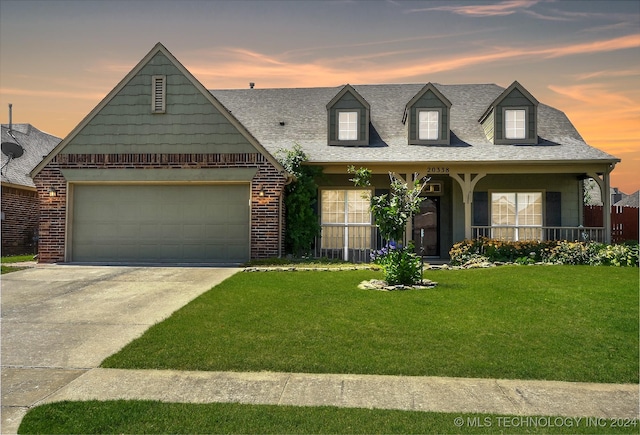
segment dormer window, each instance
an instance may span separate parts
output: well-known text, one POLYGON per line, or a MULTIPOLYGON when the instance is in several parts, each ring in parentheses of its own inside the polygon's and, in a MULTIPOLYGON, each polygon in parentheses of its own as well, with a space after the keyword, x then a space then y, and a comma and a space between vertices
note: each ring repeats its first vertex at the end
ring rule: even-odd
POLYGON ((404 124, 408 123, 408 143, 412 145, 448 145, 450 141, 449 115, 451 106, 451 102, 432 84, 428 83, 407 103, 402 121, 404 124))
POLYGON ((350 141, 358 139, 358 118, 359 116, 358 111, 338 111, 338 140, 343 141, 350 141))
POLYGON ((505 109, 504 113, 505 125, 505 139, 526 139, 526 109, 505 109))
POLYGON ((440 111, 436 110, 418 110, 418 138, 421 140, 438 140, 440 136, 439 132, 440 116, 440 111))
POLYGON ((327 104, 328 136, 328 144, 338 146, 364 146, 369 145, 369 135, 370 107, 367 101, 350 85, 345 85, 331 101, 327 104))
POLYGON ((533 144, 538 144, 537 123, 537 111, 538 101, 521 85, 516 80, 495 99, 484 113, 479 120, 488 140, 498 145, 533 144))

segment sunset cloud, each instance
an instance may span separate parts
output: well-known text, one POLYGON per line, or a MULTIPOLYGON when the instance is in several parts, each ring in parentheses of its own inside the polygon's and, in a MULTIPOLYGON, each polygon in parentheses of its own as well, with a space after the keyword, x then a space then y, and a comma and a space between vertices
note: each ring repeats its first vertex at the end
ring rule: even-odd
POLYGON ((601 71, 597 71, 576 75, 575 78, 580 81, 596 78, 619 77, 623 77, 640 76, 640 70, 620 70, 616 71, 612 70, 603 70, 601 71))
POLYGON ((96 92, 81 92, 73 91, 75 92, 59 91, 42 90, 31 88, 27 89, 15 88, 0 88, 0 93, 4 96, 19 96, 30 97, 63 99, 97 100, 104 98, 105 94, 96 92))
POLYGON ((125 16, 117 2, 73 2, 54 0, 38 3, 0 0, 3 9, 0 15, 0 112, 12 102, 16 122, 28 122, 62 137, 69 132, 126 76, 159 39, 204 86, 211 89, 246 88, 254 81, 257 88, 335 86, 346 84, 407 83, 496 83, 506 86, 516 78, 541 101, 565 112, 588 143, 624 159, 612 176, 613 185, 639 187, 636 167, 640 152, 640 65, 637 58, 640 52, 639 11, 637 1, 480 0, 398 1, 394 0, 361 2, 351 0, 270 2, 246 1, 207 2, 196 0, 156 3, 151 14, 146 0, 129 1, 125 16), (617 174, 636 174, 625 179, 617 174))
POLYGON ((411 49, 379 51, 358 56, 344 56, 328 58, 317 58, 310 62, 298 60, 296 56, 286 55, 269 55, 242 48, 226 48, 209 52, 207 56, 198 56, 197 63, 189 67, 197 77, 211 80, 210 86, 219 87, 237 87, 239 80, 261 81, 263 86, 269 87, 292 86, 298 87, 313 86, 334 86, 346 83, 374 83, 397 82, 446 71, 454 71, 479 65, 523 59, 529 61, 570 56, 640 47, 640 35, 630 35, 622 37, 558 46, 520 48, 514 47, 496 47, 482 52, 465 54, 423 62, 391 59, 400 55, 409 53, 416 54, 428 49, 415 48, 411 49), (211 63, 202 63, 202 58, 212 58, 211 63), (375 60, 375 67, 370 66, 375 60))
POLYGON ((602 83, 566 86, 552 85, 547 87, 559 96, 554 103, 568 112, 572 121, 588 143, 614 154, 637 152, 640 141, 640 133, 637 127, 640 123, 640 99, 637 91, 624 92, 621 90, 602 83))
POLYGON ((470 16, 486 17, 489 16, 503 16, 510 15, 522 9, 528 8, 539 2, 538 0, 508 0, 495 4, 467 5, 437 6, 433 7, 411 9, 406 12, 421 12, 438 11, 451 12, 455 14, 470 16))

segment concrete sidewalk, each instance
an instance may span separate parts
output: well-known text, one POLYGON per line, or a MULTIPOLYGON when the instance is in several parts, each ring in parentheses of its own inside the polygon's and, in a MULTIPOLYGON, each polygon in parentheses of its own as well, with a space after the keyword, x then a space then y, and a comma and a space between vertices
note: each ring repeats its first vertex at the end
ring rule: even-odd
POLYGON ((187 303, 241 269, 227 268, 39 265, 33 268, 3 275, 1 308, 2 434, 15 434, 26 410, 43 403, 65 400, 149 399, 170 402, 233 402, 237 403, 378 408, 450 412, 479 412, 527 416, 534 415, 575 417, 638 418, 639 397, 637 385, 599 384, 535 381, 363 375, 202 372, 97 369, 102 360, 187 303))
POLYGON ((235 402, 239 403, 305 406, 328 406, 446 412, 457 413, 474 412, 528 416, 538 415, 545 416, 619 418, 639 418, 639 386, 634 384, 600 384, 545 381, 399 376, 319 374, 257 372, 253 373, 176 371, 170 370, 126 370, 97 368, 87 372, 41 402, 131 399, 139 399, 189 403, 235 402))
POLYGON ((21 420, 27 410, 77 378, 100 365, 101 361, 144 333, 148 328, 168 317, 175 311, 240 270, 239 268, 158 266, 154 267, 112 266, 37 265, 28 269, 1 275, 1 336, 0 351, 2 400, 0 427, 3 435, 16 433, 21 420))

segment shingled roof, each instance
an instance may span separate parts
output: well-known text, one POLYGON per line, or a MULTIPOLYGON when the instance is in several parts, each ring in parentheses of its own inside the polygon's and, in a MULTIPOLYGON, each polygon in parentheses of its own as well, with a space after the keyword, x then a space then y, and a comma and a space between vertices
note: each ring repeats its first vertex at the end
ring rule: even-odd
POLYGON ((407 124, 401 123, 406 104, 423 88, 425 84, 388 84, 383 85, 353 85, 354 89, 370 104, 370 146, 328 146, 327 135, 327 104, 343 87, 220 90, 210 91, 249 131, 270 153, 299 144, 313 162, 321 163, 360 162, 504 162, 512 161, 543 162, 593 161, 604 162, 615 162, 620 160, 587 144, 563 112, 543 104, 538 105, 538 135, 540 139, 538 145, 495 145, 487 139, 478 120, 492 103, 506 90, 494 84, 434 85, 451 103, 451 141, 449 145, 408 145, 407 124))
POLYGON ((24 150, 23 155, 8 162, 9 157, 3 153, 0 153, 2 170, 1 177, 2 182, 14 185, 34 188, 35 184, 29 174, 62 139, 41 131, 30 124, 13 124, 10 135, 8 125, 1 125, 1 126, 1 141, 18 143, 24 150))

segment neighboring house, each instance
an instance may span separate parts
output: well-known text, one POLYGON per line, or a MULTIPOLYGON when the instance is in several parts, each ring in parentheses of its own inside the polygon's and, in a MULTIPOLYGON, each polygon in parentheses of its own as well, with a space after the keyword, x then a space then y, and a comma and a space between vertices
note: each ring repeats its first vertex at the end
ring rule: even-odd
MULTIPOLYGON (((231 263, 283 254, 283 191, 291 179, 274 157, 278 151, 299 144, 310 159, 309 164, 323 166, 317 211, 324 232, 316 244, 317 254, 362 260, 381 243, 372 221, 364 189, 355 189, 346 170, 350 164, 373 170, 373 194, 389 191, 389 171, 411 181, 415 175, 430 178, 422 211, 406 231, 424 255, 446 257, 453 242, 483 235, 513 239, 578 238, 582 232, 582 180, 591 176, 605 192, 609 190, 609 174, 619 159, 587 145, 563 113, 539 102, 517 81, 506 89, 493 84, 469 85, 409 84, 276 89, 208 90, 159 43, 59 145, 32 173, 41 199, 40 262, 203 262, 231 263)), ((610 226, 592 230, 591 238, 610 239, 610 226)))
POLYGON ((38 199, 35 185, 29 174, 56 145, 60 144, 61 139, 41 131, 29 124, 20 124, 6 125, 2 124, 1 129, 1 141, 3 145, 3 151, 1 155, 1 242, 2 255, 10 255, 35 253, 36 245, 39 214, 38 207, 38 199), (12 146, 18 151, 15 155, 10 152, 12 146))
MULTIPOLYGON (((638 207, 638 202, 637 198, 640 191, 636 191, 634 194, 628 195, 621 191, 616 187, 612 187, 609 189, 610 195, 610 205, 621 206, 638 207)), ((596 182, 591 179, 584 180, 585 201, 585 205, 589 206, 602 206, 603 204, 601 192, 600 188, 596 182)))
POLYGON ((640 207, 640 190, 628 195, 622 193, 619 200, 614 202, 613 206, 624 207, 631 207, 636 208, 640 207))

